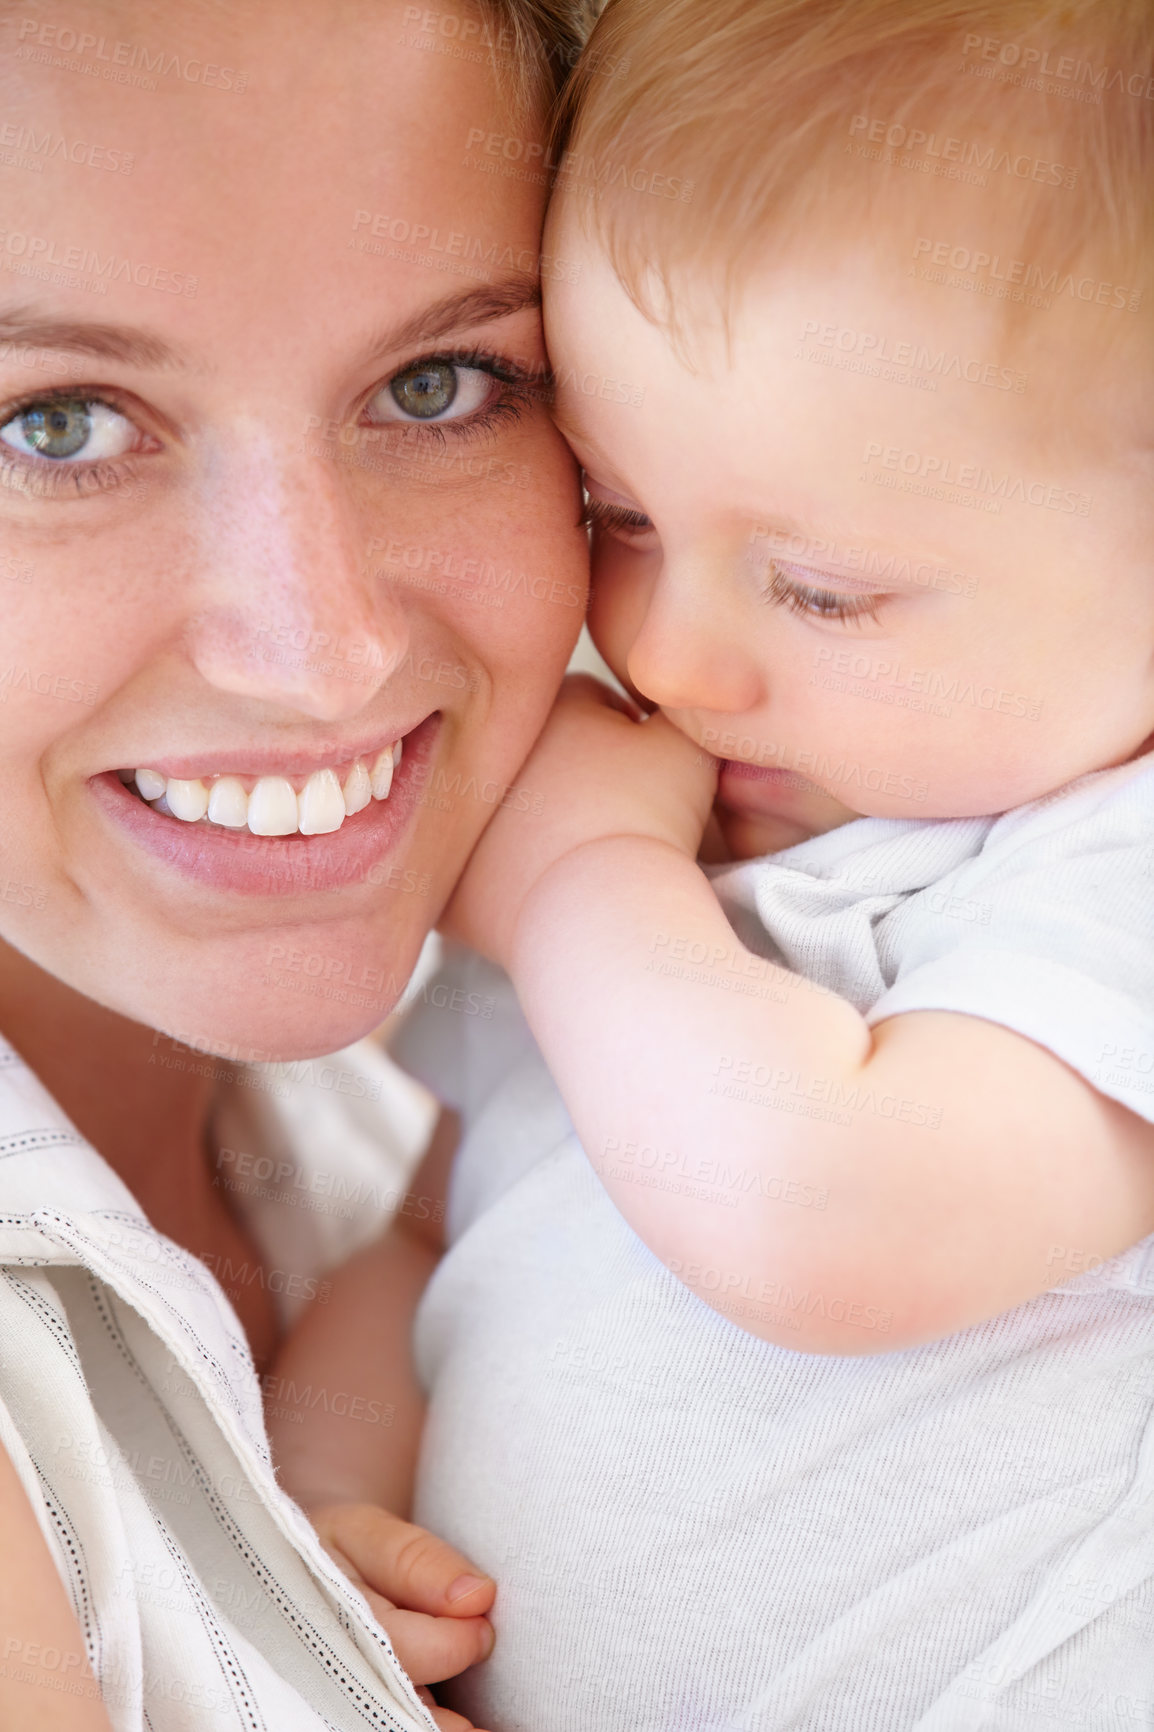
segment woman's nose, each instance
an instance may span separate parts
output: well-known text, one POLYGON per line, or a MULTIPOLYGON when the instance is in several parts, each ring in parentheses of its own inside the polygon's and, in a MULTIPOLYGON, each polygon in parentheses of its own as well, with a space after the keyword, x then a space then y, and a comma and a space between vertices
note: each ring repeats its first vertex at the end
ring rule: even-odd
POLYGON ((327 460, 280 453, 249 439, 243 459, 227 469, 223 458, 214 484, 206 489, 198 531, 196 600, 184 632, 188 653, 204 680, 223 692, 254 698, 325 721, 337 721, 357 715, 402 663, 409 646, 409 625, 389 586, 368 575, 358 536, 358 518, 343 494, 341 477, 327 460))
POLYGON ((691 569, 664 567, 653 586, 644 615, 626 659, 630 679, 650 701, 670 710, 697 709, 738 712, 754 708, 766 695, 762 671, 749 644, 749 626, 731 598, 725 597, 723 584, 711 585, 708 571, 695 563, 691 569))

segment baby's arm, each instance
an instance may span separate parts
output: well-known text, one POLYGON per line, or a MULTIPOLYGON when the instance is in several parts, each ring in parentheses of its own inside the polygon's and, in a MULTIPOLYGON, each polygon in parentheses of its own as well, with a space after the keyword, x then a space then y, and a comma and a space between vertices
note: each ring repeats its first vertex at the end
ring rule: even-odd
POLYGON ((1014 1306, 1056 1284, 1055 1241, 1105 1260, 1154 1229, 1154 1131, 1027 1038, 964 1014, 914 1012, 870 1028, 852 1004, 762 960, 741 946, 694 857, 714 789, 699 750, 659 715, 639 724, 592 681, 571 681, 522 776, 545 800, 541 817, 504 810, 482 838, 451 912, 454 929, 506 967, 590 1158, 621 1213, 667 1266, 715 1308, 760 1337, 803 1351, 854 1354, 891 1350, 945 1335, 1014 1306), (913 1103, 907 1118, 863 1111, 806 1116, 789 1109, 814 1099, 913 1103), (725 989, 718 980, 757 985, 758 994, 725 989))
MULTIPOLYGON (((495 1596, 494 1584, 443 1542, 400 1519, 410 1508, 424 1404, 412 1361, 411 1334, 416 1305, 443 1249, 442 1226, 448 1172, 458 1135, 456 1116, 444 1112, 400 1212, 388 1232, 332 1273, 325 1301, 316 1300, 292 1330, 263 1381, 268 1431, 281 1484, 308 1513, 329 1553, 364 1593, 413 1680, 422 1685, 448 1678, 488 1656, 494 1638, 486 1617, 495 1596)), ((467 1721, 437 1709, 438 1724, 467 1732, 467 1721)))
POLYGON ((443 1214, 448 1171, 459 1131, 454 1114, 443 1113, 403 1204, 387 1232, 330 1274, 325 1300, 316 1299, 289 1334, 264 1382, 267 1424, 281 1483, 304 1508, 353 1502, 378 1504, 405 1516, 410 1508, 424 1404, 412 1361, 411 1334, 417 1303, 443 1251, 443 1214))

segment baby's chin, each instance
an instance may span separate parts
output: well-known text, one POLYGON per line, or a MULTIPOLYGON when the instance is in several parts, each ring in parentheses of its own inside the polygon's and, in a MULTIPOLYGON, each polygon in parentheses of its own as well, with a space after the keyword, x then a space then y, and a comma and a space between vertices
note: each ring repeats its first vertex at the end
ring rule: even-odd
MULTIPOLYGON (((731 812, 719 806, 715 812, 717 827, 726 850, 716 858, 737 861, 764 856, 789 848, 835 826, 829 825, 810 825, 779 817, 752 817, 731 812)), ((852 814, 848 814, 841 822, 848 822, 852 814)))
POLYGON ((791 786, 776 799, 772 790, 768 794, 756 784, 735 783, 731 799, 717 798, 703 845, 702 859, 708 863, 744 860, 782 851, 856 819, 859 815, 817 788, 801 790, 791 786), (779 803, 785 810, 758 809, 779 803))

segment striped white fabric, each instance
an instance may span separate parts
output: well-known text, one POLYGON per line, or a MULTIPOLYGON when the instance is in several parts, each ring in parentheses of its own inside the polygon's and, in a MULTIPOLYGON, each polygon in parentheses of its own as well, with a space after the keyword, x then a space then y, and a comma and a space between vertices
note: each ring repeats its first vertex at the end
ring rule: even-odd
MULTIPOLYGON (((16 1466, 76 1610, 85 1650, 117 1732, 352 1732, 429 1732, 432 1723, 364 1601, 325 1555, 305 1518, 275 1482, 264 1430, 260 1389, 239 1322, 211 1271, 151 1228, 125 1187, 10 1048, 0 1042, 0 1440, 16 1466)), ((281 1187, 316 1197, 342 1172, 349 1187, 363 1186, 372 1163, 335 1087, 313 1089, 321 1185, 282 1162, 281 1187)), ((48 1668, 60 1691, 76 1690, 77 1656, 64 1654, 48 1668)), ((386 1062, 363 1047, 343 1057, 348 1074, 361 1076, 386 1062)), ((378 1122, 377 1184, 388 1193, 388 1129, 378 1122)), ((22 1652, 0 1632, 0 1667, 20 1668, 22 1652)), ((258 1158, 250 1147, 226 1158, 254 1171, 258 1158)), ((288 1216, 302 1257, 304 1210, 288 1216)), ((324 1216, 330 1257, 337 1251, 332 1210, 324 1216)), ((359 1210, 351 1232, 362 1237, 372 1209, 359 1210)))

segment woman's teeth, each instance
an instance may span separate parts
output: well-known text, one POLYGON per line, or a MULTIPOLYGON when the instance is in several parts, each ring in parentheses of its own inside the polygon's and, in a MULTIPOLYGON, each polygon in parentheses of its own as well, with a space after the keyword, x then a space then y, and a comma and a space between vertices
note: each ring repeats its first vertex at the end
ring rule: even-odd
POLYGON ((343 785, 332 767, 313 771, 298 791, 289 779, 279 776, 260 777, 249 791, 239 777, 225 776, 209 780, 167 777, 150 768, 138 768, 131 777, 142 799, 162 813, 192 824, 203 819, 229 829, 248 829, 253 835, 278 837, 298 833, 310 835, 339 831, 346 817, 363 810, 373 800, 382 801, 389 796, 395 769, 402 759, 401 740, 383 749, 370 766, 358 758, 346 775, 343 785))

